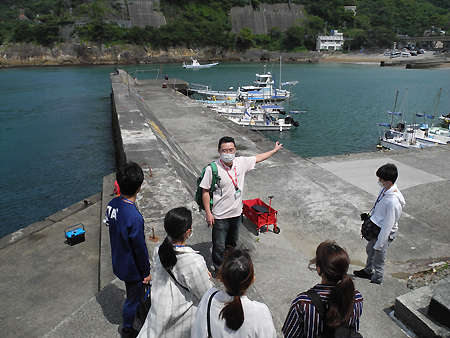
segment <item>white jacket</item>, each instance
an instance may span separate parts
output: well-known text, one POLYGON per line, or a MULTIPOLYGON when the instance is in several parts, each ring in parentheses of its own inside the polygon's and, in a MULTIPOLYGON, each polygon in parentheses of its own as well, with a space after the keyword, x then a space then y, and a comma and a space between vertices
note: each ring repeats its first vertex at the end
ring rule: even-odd
POLYGON ((398 220, 402 212, 402 209, 405 204, 405 199, 395 183, 391 188, 384 192, 380 189, 380 195, 374 209, 371 214, 371 221, 381 228, 380 234, 378 235, 378 239, 374 246, 374 250, 382 250, 385 246, 391 233, 395 233, 398 229, 398 220))
MULTIPOLYGON (((245 296, 241 296, 241 300, 244 312, 244 323, 236 332, 226 327, 225 320, 220 317, 220 313, 228 301, 229 303, 233 298, 223 291, 219 291, 212 300, 210 311, 211 336, 214 338, 276 338, 276 332, 269 308, 265 304, 255 301, 251 301, 245 296)), ((195 321, 191 333, 191 338, 207 338, 207 307, 209 299, 212 293, 219 289, 213 288, 205 293, 199 305, 195 321)))
POLYGON ((188 288, 189 291, 184 290, 174 281, 163 267, 158 254, 159 246, 154 249, 152 268, 151 307, 143 326, 137 338, 189 338, 191 329, 194 322, 198 304, 206 291, 212 287, 205 262, 202 256, 196 251, 189 247, 174 247, 177 254, 177 263, 172 269, 173 274, 180 284, 188 288))

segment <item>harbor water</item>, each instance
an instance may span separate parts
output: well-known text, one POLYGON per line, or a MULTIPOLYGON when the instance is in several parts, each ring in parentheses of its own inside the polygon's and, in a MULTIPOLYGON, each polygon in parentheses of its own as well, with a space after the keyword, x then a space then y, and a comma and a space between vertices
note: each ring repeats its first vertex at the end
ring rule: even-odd
MULTIPOLYGON (((109 73, 113 71, 112 66, 91 66, 87 67, 65 67, 0 69, 0 147, 1 151, 0 186, 0 238, 100 191, 103 176, 114 171, 114 153, 111 128, 109 73)), ((307 111, 293 116, 301 125, 287 132, 263 132, 272 140, 281 140, 284 147, 303 157, 313 157, 349 153, 375 151, 378 138, 383 130, 375 123, 391 121, 386 111, 393 110, 396 92, 399 91, 397 109, 401 106, 408 122, 412 122, 413 112, 435 114, 438 90, 443 89, 436 115, 450 113, 450 69, 408 70, 401 68, 382 68, 377 65, 359 64, 290 64, 282 65, 281 81, 300 81, 291 90, 296 99, 284 105, 286 110, 307 111), (407 88, 408 96, 403 100, 407 88)), ((162 77, 167 73, 169 80, 179 78, 188 82, 208 85, 218 91, 253 83, 256 74, 264 72, 262 63, 222 63, 213 69, 185 70, 180 64, 120 66, 139 79, 162 77)), ((266 64, 266 70, 274 73, 277 86, 280 80, 280 69, 278 63, 266 64)), ((218 139, 221 135, 210 135, 218 139)))

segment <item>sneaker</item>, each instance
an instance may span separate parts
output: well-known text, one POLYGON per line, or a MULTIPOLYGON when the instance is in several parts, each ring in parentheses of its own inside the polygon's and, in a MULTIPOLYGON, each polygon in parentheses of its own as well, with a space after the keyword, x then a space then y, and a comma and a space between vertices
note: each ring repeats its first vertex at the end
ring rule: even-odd
POLYGON ((357 270, 353 271, 353 273, 356 277, 368 279, 371 279, 372 274, 368 274, 364 269, 360 270, 357 270))
POLYGON ((135 338, 137 337, 139 333, 140 332, 133 328, 122 328, 121 333, 122 331, 122 337, 125 338, 135 338))
POLYGON ((379 282, 371 280, 370 283, 381 285, 381 282, 379 282))

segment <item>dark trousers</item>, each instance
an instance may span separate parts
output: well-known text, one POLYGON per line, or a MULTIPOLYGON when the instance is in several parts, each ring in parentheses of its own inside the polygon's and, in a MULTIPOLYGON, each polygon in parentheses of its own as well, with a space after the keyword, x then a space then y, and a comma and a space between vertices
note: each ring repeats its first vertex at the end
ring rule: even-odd
POLYGON ((123 308, 122 317, 123 315, 123 328, 132 328, 136 313, 138 307, 140 302, 140 297, 143 291, 143 285, 142 281, 134 281, 130 282, 125 280, 126 292, 127 296, 123 308))
POLYGON ((215 267, 217 269, 220 267, 224 259, 224 253, 227 248, 236 248, 239 235, 239 230, 241 223, 242 215, 236 217, 224 219, 215 219, 212 231, 212 242, 213 246, 212 251, 212 260, 215 267))

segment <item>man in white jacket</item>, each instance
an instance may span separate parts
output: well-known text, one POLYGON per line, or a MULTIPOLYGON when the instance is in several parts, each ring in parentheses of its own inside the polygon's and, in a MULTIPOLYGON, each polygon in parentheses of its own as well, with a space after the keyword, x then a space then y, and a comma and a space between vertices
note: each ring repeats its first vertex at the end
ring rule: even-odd
POLYGON ((393 164, 389 163, 382 166, 377 170, 376 175, 379 178, 378 183, 381 187, 378 197, 370 213, 370 220, 381 229, 377 238, 371 240, 367 243, 366 250, 368 256, 365 268, 361 270, 354 271, 354 275, 358 277, 370 279, 372 283, 380 284, 382 283, 385 266, 385 259, 388 246, 394 240, 398 227, 398 220, 402 212, 402 209, 405 204, 405 199, 395 183, 398 176, 398 172, 397 167, 393 164))

